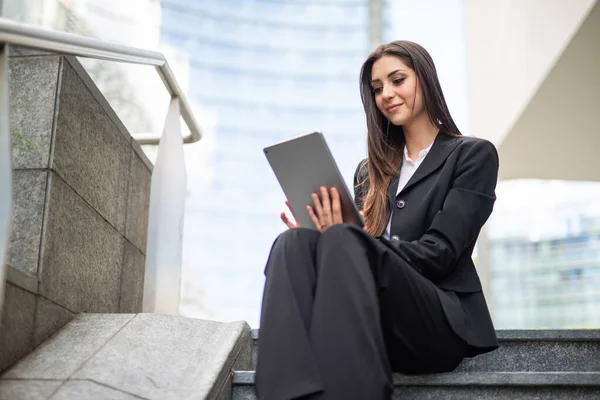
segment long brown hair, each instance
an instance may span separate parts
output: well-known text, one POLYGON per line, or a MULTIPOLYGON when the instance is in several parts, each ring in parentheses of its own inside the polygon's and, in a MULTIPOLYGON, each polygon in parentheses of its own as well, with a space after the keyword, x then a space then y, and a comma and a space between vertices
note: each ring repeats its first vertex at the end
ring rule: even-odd
POLYGON ((363 201, 364 207, 365 230, 375 236, 382 234, 387 224, 389 202, 387 198, 387 190, 394 176, 400 171, 405 139, 402 126, 396 126, 390 123, 383 115, 377 107, 371 85, 373 63, 385 55, 397 56, 410 68, 414 70, 421 89, 425 108, 432 124, 438 127, 441 133, 454 136, 461 135, 450 114, 441 88, 434 63, 430 55, 422 46, 410 41, 395 41, 388 44, 379 46, 367 59, 362 66, 360 76, 360 92, 366 116, 368 133, 368 175, 358 185, 363 185, 368 181, 369 188, 363 201))

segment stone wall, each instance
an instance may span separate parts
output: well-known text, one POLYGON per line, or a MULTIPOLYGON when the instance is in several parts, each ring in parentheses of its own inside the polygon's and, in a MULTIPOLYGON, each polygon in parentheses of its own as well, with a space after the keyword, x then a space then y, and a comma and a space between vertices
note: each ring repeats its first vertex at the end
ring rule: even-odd
POLYGON ((3 316, 0 328, 0 372, 13 364, 71 320, 78 313, 141 313, 151 170, 152 166, 76 58, 19 50, 12 50, 10 62, 10 111, 13 146, 14 200, 12 229, 7 260, 8 268, 3 316))

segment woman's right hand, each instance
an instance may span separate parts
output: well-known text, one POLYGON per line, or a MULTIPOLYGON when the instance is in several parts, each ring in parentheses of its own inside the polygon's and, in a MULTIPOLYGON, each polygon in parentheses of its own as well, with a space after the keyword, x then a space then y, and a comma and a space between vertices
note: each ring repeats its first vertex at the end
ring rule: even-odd
POLYGON ((287 227, 291 229, 296 228, 300 228, 300 225, 296 222, 297 220, 291 208, 288 200, 286 200, 285 203, 287 207, 292 215, 294 219, 294 221, 290 220, 285 212, 281 212, 280 217, 281 219, 287 227))
MULTIPOLYGON (((291 229, 296 228, 300 228, 300 225, 296 222, 296 218, 292 210, 288 200, 286 200, 285 203, 288 209, 292 215, 294 219, 294 221, 290 220, 285 212, 281 212, 280 217, 281 219, 287 227, 291 229)), ((360 213, 364 220, 364 211, 361 210, 360 213)))

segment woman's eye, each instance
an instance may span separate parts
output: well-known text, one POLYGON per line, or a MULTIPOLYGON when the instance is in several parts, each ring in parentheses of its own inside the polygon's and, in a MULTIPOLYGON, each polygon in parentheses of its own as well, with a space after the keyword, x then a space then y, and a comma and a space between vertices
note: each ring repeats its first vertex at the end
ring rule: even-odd
POLYGON ((382 89, 379 87, 375 88, 372 88, 372 92, 375 94, 376 94, 380 93, 382 89))
POLYGON ((403 82, 404 78, 399 78, 393 81, 393 83, 397 85, 398 85, 403 82))

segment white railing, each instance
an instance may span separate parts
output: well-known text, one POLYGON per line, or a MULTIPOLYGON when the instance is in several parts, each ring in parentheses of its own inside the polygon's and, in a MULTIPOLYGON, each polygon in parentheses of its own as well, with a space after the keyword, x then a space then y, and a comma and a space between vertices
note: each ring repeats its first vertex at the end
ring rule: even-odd
POLYGON ((2 309, 6 265, 5 261, 10 231, 12 200, 12 167, 9 107, 9 87, 8 48, 12 45, 47 51, 58 54, 154 66, 170 94, 171 100, 162 136, 137 138, 138 144, 158 144, 158 158, 153 170, 151 187, 146 264, 146 283, 144 289, 144 312, 178 313, 184 202, 185 197, 186 173, 183 158, 183 144, 197 142, 201 137, 201 130, 183 93, 164 55, 159 52, 145 50, 62 32, 37 27, 0 18, 0 235, 0 318, 2 309), (191 133, 185 137, 181 137, 180 115, 191 133))

